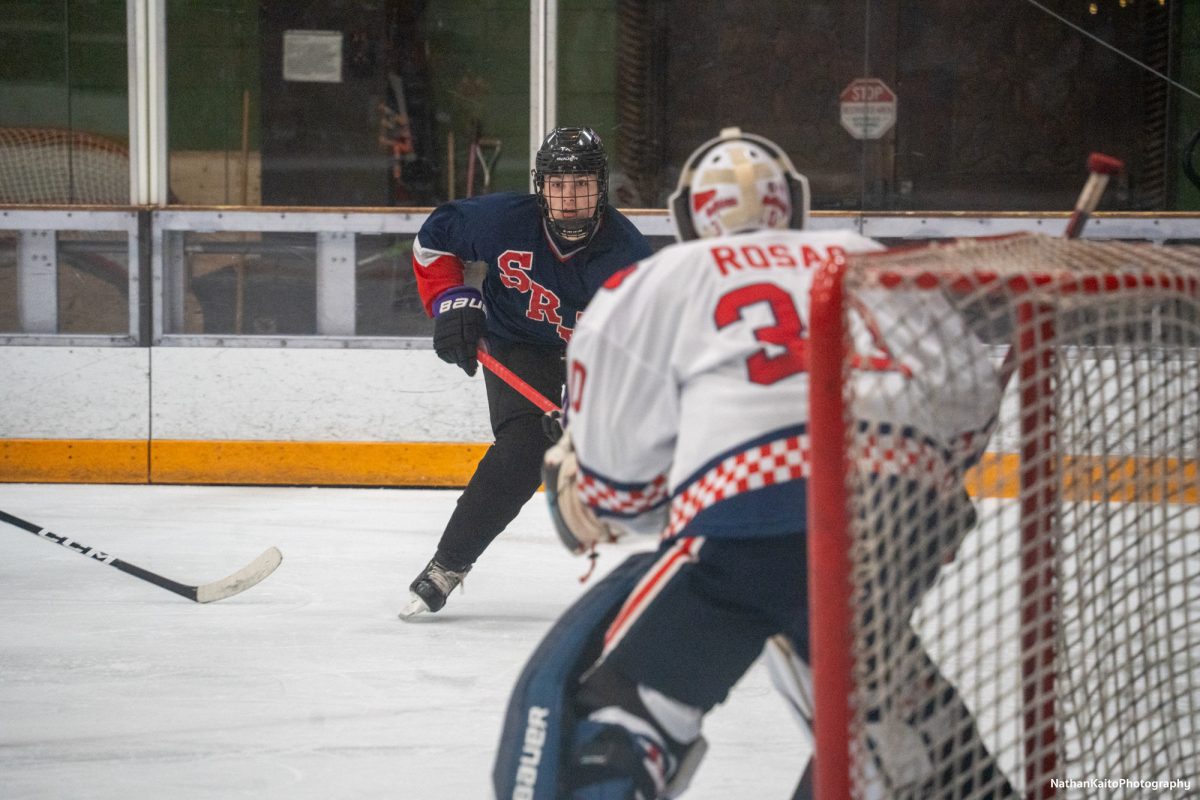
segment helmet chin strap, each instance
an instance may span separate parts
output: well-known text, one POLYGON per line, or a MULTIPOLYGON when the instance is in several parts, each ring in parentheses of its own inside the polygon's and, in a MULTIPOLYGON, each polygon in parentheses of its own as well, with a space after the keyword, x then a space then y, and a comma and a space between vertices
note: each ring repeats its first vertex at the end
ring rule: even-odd
POLYGON ((570 241, 574 241, 582 239, 586 237, 587 233, 586 227, 576 230, 563 228, 558 226, 551 226, 552 228, 559 237, 570 241))
POLYGON ((581 219, 577 218, 570 220, 555 220, 549 217, 547 227, 558 238, 568 242, 575 242, 587 239, 591 232, 590 222, 592 218, 581 219), (568 225, 571 221, 575 225, 568 225))

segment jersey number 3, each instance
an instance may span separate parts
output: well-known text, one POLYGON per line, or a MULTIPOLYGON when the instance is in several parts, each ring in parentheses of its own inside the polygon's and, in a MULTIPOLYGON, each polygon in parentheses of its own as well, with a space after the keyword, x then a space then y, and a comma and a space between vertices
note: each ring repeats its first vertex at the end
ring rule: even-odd
POLYGON ((782 347, 783 351, 775 355, 768 355, 765 348, 757 351, 746 359, 749 380, 758 384, 769 385, 790 376, 808 370, 807 341, 804 337, 805 330, 792 296, 778 285, 769 283, 754 283, 728 292, 718 300, 714 318, 717 328, 721 329, 741 319, 743 310, 749 306, 764 303, 769 307, 775 323, 756 328, 753 332, 757 341, 782 347))
MULTIPOLYGON (((778 285, 767 283, 755 283, 733 290, 720 298, 714 315, 716 326, 720 329, 742 318, 743 309, 754 304, 767 303, 775 323, 753 329, 756 340, 783 348, 777 355, 768 355, 765 348, 758 350, 746 359, 748 377, 754 383, 769 385, 792 375, 807 371, 808 361, 806 331, 792 296, 778 285)), ((882 338, 878 327, 865 307, 854 305, 854 310, 864 323, 873 348, 870 354, 851 354, 850 367, 867 371, 895 371, 911 378, 911 370, 894 359, 882 338)))

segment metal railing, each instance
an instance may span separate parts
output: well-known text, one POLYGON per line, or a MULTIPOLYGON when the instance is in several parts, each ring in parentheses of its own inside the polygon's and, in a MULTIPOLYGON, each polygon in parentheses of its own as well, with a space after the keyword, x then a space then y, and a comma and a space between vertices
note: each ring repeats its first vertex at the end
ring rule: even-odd
MULTIPOLYGON (((428 348, 430 327, 417 298, 410 263, 411 241, 432 209, 161 207, 9 207, 0 207, 0 344, 44 345, 428 348)), ((812 229, 850 228, 889 244, 1024 232, 1061 235, 1069 213, 854 213, 817 211, 810 217, 812 229)), ((1159 242, 1200 241, 1200 213, 1100 213, 1091 218, 1086 237, 1159 242)), ((634 210, 626 212, 657 249, 672 241, 673 226, 666 211, 634 210)))

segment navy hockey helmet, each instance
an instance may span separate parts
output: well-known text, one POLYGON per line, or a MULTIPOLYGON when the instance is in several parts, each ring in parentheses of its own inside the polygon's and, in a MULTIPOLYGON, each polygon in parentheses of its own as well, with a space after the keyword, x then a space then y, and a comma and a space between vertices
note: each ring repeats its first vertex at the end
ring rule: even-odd
POLYGON ((678 240, 683 241, 767 228, 803 229, 807 223, 809 208, 809 191, 807 179, 796 171, 787 155, 770 140, 732 128, 723 129, 719 136, 704 143, 689 157, 669 202, 678 240))
POLYGON ((532 173, 538 202, 548 227, 561 238, 573 241, 590 238, 597 228, 603 215, 608 195, 608 166, 607 155, 601 140, 594 130, 584 127, 559 127, 550 132, 543 141, 537 152, 532 173), (561 205, 555 205, 559 218, 555 218, 546 194, 546 180, 548 176, 575 175, 592 174, 596 179, 595 193, 568 195, 573 197, 575 209, 583 211, 591 207, 591 215, 563 216, 561 205))

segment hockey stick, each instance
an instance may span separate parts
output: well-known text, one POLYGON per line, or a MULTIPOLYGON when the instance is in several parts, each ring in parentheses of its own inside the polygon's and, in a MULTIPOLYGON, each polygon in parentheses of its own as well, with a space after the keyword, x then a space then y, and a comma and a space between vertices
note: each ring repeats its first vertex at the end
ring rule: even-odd
MULTIPOLYGON (((1086 224, 1098 206, 1110 177, 1123 171, 1124 163, 1119 159, 1100 153, 1091 153, 1088 159, 1089 176, 1077 200, 1072 214, 1063 233, 1064 239, 1078 239, 1086 224)), ((1010 348, 1000 368, 1000 386, 1007 386, 1013 370, 1015 349, 1010 348)))
POLYGON ((270 575, 281 564, 282 556, 276 547, 269 548, 248 565, 225 578, 198 586, 183 584, 144 569, 0 510, 0 520, 70 549, 86 557, 109 565, 119 570, 199 603, 209 603, 236 595, 254 586, 270 575))
POLYGON ((486 368, 520 394, 544 412, 560 411, 559 407, 498 361, 485 350, 481 343, 477 349, 477 359, 486 368))
MULTIPOLYGON (((545 413, 561 412, 561 408, 543 395, 489 354, 481 343, 477 349, 477 358, 486 368, 545 413)), ((586 582, 594 571, 597 555, 594 544, 588 555, 591 565, 585 574, 579 578, 581 583, 586 582)))
POLYGON ((1100 153, 1091 153, 1088 159, 1089 177, 1077 200, 1074 210, 1067 224, 1063 237, 1069 239, 1078 238, 1091 215, 1096 209, 1110 177, 1121 172, 1125 164, 1119 159, 1100 153))

